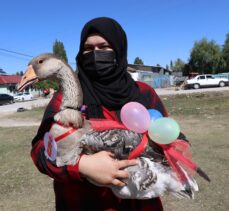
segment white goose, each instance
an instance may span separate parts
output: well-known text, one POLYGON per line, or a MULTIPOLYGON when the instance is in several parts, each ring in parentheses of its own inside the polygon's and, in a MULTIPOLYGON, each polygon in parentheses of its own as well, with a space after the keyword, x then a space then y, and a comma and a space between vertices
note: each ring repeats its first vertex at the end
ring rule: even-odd
MULTIPOLYGON (((26 87, 37 82, 50 78, 57 78, 60 82, 60 87, 62 91, 63 97, 60 110, 54 117, 55 122, 60 122, 64 125, 54 124, 49 132, 55 137, 59 136, 67 131, 71 129, 70 124, 78 129, 68 136, 57 142, 56 166, 71 165, 76 163, 81 153, 94 153, 103 150, 108 150, 113 152, 120 159, 127 158, 129 153, 141 142, 142 135, 131 131, 121 129, 117 129, 99 132, 92 130, 89 121, 84 120, 79 109, 82 106, 83 96, 79 80, 76 73, 74 73, 70 66, 63 61, 52 54, 41 54, 31 60, 25 73, 21 81, 18 86, 18 90, 22 91, 26 87)), ((182 183, 178 180, 176 175, 168 164, 164 165, 164 156, 155 149, 151 142, 147 148, 147 152, 143 153, 142 157, 139 158, 139 165, 126 168, 130 175, 129 179, 125 181, 127 185, 121 188, 111 187, 114 193, 121 198, 133 198, 142 199, 151 198, 163 195, 167 191, 179 197, 194 198, 194 191, 198 191, 198 186, 194 179, 189 177, 183 169, 181 168, 187 178, 186 184, 182 183)))

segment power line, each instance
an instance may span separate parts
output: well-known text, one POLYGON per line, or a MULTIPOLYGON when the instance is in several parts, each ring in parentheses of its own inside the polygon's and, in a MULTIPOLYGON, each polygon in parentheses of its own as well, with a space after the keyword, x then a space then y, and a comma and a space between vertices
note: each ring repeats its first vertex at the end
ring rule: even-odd
POLYGON ((32 58, 35 57, 27 54, 22 53, 9 50, 2 48, 0 48, 0 51, 2 51, 15 54, 28 57, 32 58))
MULTIPOLYGON (((30 57, 28 58, 33 58, 34 56, 23 53, 18 52, 10 50, 4 49, 5 48, 0 48, 0 51, 4 51, 4 52, 16 54, 21 56, 30 57)), ((70 62, 68 63, 73 65, 74 63, 74 65, 77 63, 73 62, 70 62)))

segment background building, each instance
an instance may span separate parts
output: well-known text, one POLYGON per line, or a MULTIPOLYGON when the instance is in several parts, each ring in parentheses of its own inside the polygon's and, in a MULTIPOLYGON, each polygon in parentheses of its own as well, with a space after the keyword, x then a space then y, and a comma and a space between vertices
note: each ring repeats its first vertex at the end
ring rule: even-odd
POLYGON ((0 77, 0 93, 12 94, 16 93, 16 86, 20 81, 22 76, 18 75, 9 75, 1 74, 0 77))

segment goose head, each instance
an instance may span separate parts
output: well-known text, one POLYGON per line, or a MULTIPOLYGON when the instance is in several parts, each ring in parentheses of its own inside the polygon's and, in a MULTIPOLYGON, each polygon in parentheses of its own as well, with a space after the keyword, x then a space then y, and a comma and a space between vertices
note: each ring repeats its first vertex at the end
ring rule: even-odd
POLYGON ((40 81, 51 78, 55 78, 60 70, 63 66, 63 61, 55 56, 56 55, 45 53, 47 54, 42 54, 32 59, 29 63, 24 75, 23 75, 21 80, 19 84, 17 86, 18 91, 22 91, 23 90, 30 85, 34 84, 40 81))

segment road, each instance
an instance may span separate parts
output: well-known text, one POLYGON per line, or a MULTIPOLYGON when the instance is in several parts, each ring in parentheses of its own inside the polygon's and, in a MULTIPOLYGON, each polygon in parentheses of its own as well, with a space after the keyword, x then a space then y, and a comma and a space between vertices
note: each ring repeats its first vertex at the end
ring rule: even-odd
MULTIPOLYGON (((20 108, 31 109, 35 107, 39 107, 46 106, 49 102, 51 98, 40 98, 30 101, 20 102, 16 102, 13 104, 4 105, 0 106, 0 114, 17 112, 17 109, 20 108)), ((174 87, 166 88, 155 89, 155 90, 159 96, 171 95, 182 94, 202 93, 209 92, 216 92, 229 91, 229 86, 225 87, 219 88, 220 87, 212 88, 194 89, 182 90, 175 90, 175 88, 174 87)))
POLYGON ((155 89, 157 93, 159 96, 168 95, 185 94, 201 93, 212 92, 216 92, 229 91, 229 86, 225 86, 227 87, 214 87, 208 88, 194 89, 190 89, 182 90, 184 89, 175 90, 175 88, 174 87, 166 88, 155 89))
POLYGON ((0 114, 8 113, 12 113, 17 112, 17 109, 20 108, 31 109, 35 107, 40 107, 45 106, 49 103, 50 99, 51 98, 38 98, 31 101, 17 102, 16 102, 12 104, 2 105, 0 107, 0 114))

